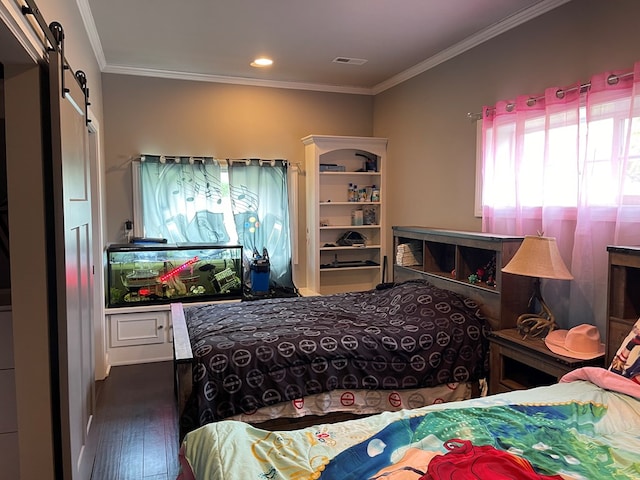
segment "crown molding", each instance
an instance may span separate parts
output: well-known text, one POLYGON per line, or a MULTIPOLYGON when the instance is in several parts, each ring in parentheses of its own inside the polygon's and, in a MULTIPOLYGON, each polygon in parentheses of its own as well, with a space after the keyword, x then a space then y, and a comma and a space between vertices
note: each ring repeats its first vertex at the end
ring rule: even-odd
POLYGON ((162 78, 220 83, 250 86, 316 91, 365 95, 373 95, 372 90, 368 88, 355 87, 324 84, 316 84, 297 82, 273 81, 240 77, 235 77, 175 71, 142 68, 118 65, 107 65, 102 71, 106 73, 162 78))
POLYGON ((303 90, 364 95, 376 95, 406 81, 499 35, 572 0, 543 0, 538 3, 519 12, 446 49, 418 64, 370 88, 366 87, 357 87, 323 84, 277 81, 174 71, 151 69, 121 65, 107 64, 88 2, 88 0, 76 0, 98 63, 102 72, 128 75, 219 83, 276 88, 303 90))
POLYGON ((94 20, 88 0, 76 0, 88 37, 99 67, 102 72, 107 65, 104 53, 94 20))

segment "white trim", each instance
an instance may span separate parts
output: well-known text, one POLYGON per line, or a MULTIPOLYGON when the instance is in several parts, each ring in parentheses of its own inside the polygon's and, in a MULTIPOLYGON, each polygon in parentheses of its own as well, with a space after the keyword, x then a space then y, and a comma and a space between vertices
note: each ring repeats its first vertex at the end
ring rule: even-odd
POLYGON ((303 287, 299 289, 299 291, 300 295, 304 297, 319 296, 321 295, 317 292, 305 287, 303 287))
POLYGON ((289 222, 290 230, 289 234, 291 241, 291 259, 293 265, 298 265, 299 261, 298 230, 298 220, 299 210, 298 206, 299 192, 299 180, 300 170, 298 164, 289 163, 289 168, 287 169, 289 213, 289 222))
POLYGON ((331 85, 292 82, 278 81, 270 81, 258 79, 205 74, 152 69, 120 65, 107 65, 102 71, 105 73, 114 73, 119 74, 194 81, 265 87, 328 92, 367 95, 372 95, 371 88, 331 85))
POLYGON ((100 126, 91 107, 87 107, 87 114, 91 121, 88 125, 90 140, 90 152, 92 164, 91 182, 93 227, 92 232, 92 249, 94 270, 93 305, 93 314, 94 320, 93 324, 95 371, 95 380, 103 380, 108 374, 109 367, 107 360, 105 322, 105 276, 106 268, 104 250, 104 198, 105 190, 104 185, 105 179, 100 126))
POLYGON ((29 56, 36 62, 44 57, 43 45, 44 37, 37 35, 35 28, 22 13, 16 2, 12 3, 12 8, 13 12, 8 10, 5 4, 0 1, 0 18, 4 23, 29 56))
POLYGON ((101 71, 103 71, 107 64, 104 53, 91 10, 88 0, 76 0, 88 37, 98 64, 101 71))
POLYGON ((483 174, 483 151, 482 120, 478 120, 476 123, 476 148, 475 171, 475 187, 474 210, 474 215, 480 219, 482 216, 482 208, 483 174))

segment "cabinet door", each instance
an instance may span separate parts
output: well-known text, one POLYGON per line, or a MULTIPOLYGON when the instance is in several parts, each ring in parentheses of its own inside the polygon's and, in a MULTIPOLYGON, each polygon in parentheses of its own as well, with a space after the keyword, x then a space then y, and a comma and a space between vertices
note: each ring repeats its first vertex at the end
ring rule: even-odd
POLYGON ((159 344, 167 342, 169 333, 167 312, 141 312, 139 313, 115 314, 110 316, 110 346, 115 347, 159 344))

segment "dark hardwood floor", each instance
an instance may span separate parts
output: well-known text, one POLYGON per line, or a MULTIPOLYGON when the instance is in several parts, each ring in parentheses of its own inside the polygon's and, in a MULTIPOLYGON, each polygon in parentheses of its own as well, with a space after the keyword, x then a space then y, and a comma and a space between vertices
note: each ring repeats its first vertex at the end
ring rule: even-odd
POLYGON ((178 457, 178 422, 173 387, 173 372, 172 361, 144 364, 112 367, 109 377, 97 385, 96 425, 100 432, 99 442, 91 480, 175 480, 179 470, 178 457))

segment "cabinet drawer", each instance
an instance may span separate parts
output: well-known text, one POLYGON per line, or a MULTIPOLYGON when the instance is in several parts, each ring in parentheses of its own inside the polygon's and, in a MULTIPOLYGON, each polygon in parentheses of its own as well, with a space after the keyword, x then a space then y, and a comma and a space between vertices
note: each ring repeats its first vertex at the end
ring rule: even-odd
POLYGON ((110 347, 116 347, 155 344, 163 343, 168 341, 168 312, 145 312, 143 313, 131 313, 110 315, 109 319, 110 327, 110 347))

